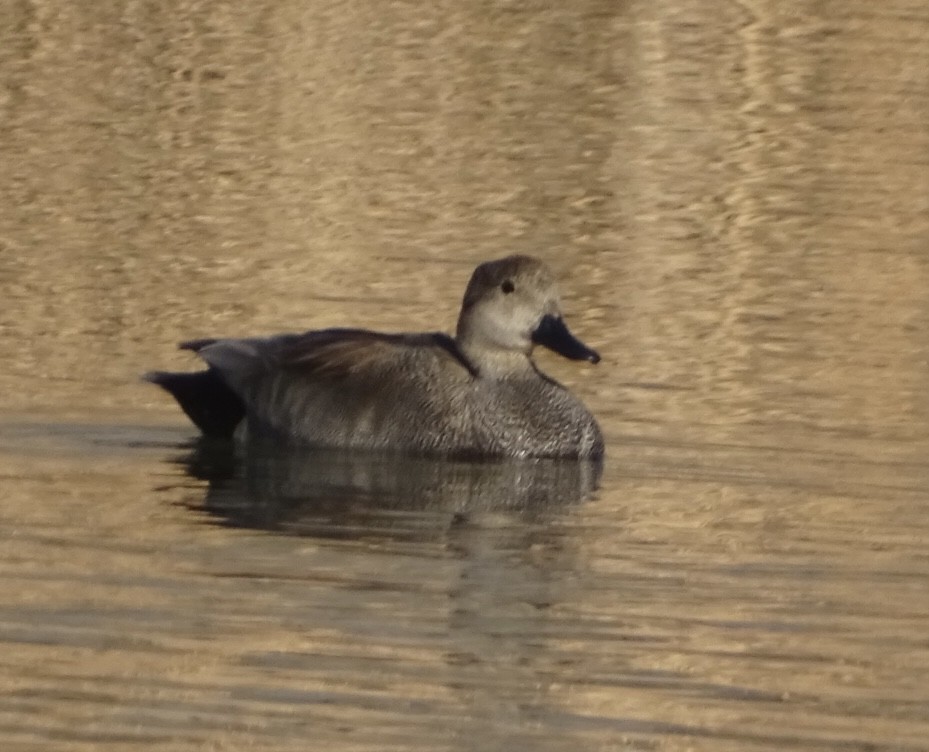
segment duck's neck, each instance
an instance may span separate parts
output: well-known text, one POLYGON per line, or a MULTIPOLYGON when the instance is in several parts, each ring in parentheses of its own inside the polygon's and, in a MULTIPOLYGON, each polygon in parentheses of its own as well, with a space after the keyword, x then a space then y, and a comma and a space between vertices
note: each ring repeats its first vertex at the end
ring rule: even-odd
POLYGON ((495 347, 485 342, 476 342, 466 336, 462 337, 460 333, 456 338, 456 343, 460 351, 481 377, 491 379, 499 379, 517 377, 532 373, 535 369, 530 359, 528 352, 521 352, 517 350, 495 347))

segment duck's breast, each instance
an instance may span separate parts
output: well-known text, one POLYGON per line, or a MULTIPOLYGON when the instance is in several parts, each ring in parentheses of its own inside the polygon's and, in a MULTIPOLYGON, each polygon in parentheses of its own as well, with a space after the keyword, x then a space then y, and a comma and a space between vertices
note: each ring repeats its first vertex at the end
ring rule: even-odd
POLYGON ((597 422, 581 401, 559 384, 545 377, 533 373, 517 378, 504 379, 475 384, 475 391, 479 393, 472 401, 472 417, 479 429, 478 443, 487 446, 499 454, 511 456, 597 457, 603 453, 603 438, 597 422))

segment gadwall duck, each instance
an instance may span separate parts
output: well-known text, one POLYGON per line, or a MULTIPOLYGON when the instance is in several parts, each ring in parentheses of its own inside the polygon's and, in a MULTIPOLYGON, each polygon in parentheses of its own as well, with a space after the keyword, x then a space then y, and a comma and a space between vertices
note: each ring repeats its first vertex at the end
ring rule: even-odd
POLYGON ((168 391, 205 435, 231 437, 241 423, 249 434, 290 440, 313 446, 455 456, 596 458, 603 454, 603 438, 595 418, 573 394, 538 369, 531 356, 534 345, 541 344, 569 359, 598 363, 600 356, 573 336, 562 320, 554 277, 547 266, 532 257, 518 255, 478 265, 467 286, 454 338, 441 333, 387 334, 358 329, 330 329, 260 338, 194 340, 179 346, 194 351, 209 365, 207 370, 194 373, 151 372, 144 377, 168 391))

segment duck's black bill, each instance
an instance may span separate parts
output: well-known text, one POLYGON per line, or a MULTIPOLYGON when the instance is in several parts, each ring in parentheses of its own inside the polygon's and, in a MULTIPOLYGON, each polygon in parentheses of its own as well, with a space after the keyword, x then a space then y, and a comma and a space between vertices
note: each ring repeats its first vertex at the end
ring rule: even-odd
POLYGON ((601 360, 599 354, 585 345, 571 334, 561 317, 546 315, 542 319, 539 325, 531 336, 533 342, 544 346, 565 357, 574 360, 586 360, 592 363, 597 363, 601 360))

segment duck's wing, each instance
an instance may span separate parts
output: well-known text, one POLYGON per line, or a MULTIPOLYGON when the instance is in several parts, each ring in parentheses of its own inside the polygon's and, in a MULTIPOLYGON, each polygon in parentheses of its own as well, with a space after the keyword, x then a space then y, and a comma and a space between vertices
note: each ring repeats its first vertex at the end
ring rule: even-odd
POLYGON ((456 361, 467 371, 473 373, 472 368, 449 336, 439 333, 417 334, 387 334, 358 329, 328 329, 263 338, 198 340, 182 344, 183 348, 193 350, 222 375, 231 388, 246 400, 255 393, 255 389, 270 378, 283 378, 323 384, 348 380, 357 383, 374 383, 395 371, 412 357, 421 361, 450 358, 456 361))
POLYGON ((310 332, 282 343, 276 358, 277 367, 291 374, 323 380, 341 379, 353 375, 358 376, 388 371, 414 348, 420 350, 427 348, 431 344, 426 337, 413 335, 392 335, 354 329, 331 329, 310 332))

